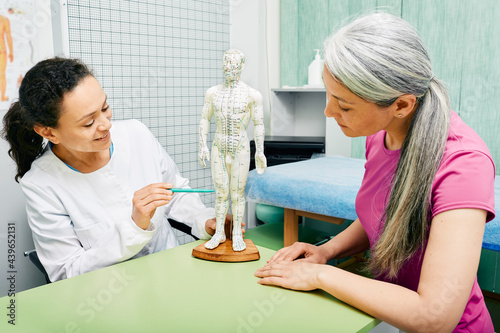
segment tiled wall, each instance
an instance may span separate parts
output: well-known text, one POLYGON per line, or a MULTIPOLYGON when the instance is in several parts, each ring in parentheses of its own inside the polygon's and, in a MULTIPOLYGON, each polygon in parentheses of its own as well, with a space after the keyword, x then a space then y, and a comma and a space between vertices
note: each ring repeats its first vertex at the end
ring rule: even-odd
MULTIPOLYGON (((223 81, 222 64, 223 53, 229 48, 229 0, 144 0, 138 1, 98 0, 76 0, 68 2, 69 51, 71 57, 78 57, 91 66, 108 96, 109 103, 113 109, 115 119, 137 118, 147 125, 177 164, 183 176, 189 178, 191 187, 209 188, 213 186, 209 167, 203 169, 198 162, 198 130, 205 93, 208 88, 223 81)), ((205 204, 214 207, 215 194, 206 194, 201 197, 205 204)), ((181 243, 191 242, 191 237, 178 233, 181 243)), ((211 136, 216 126, 212 126, 211 136)))
MULTIPOLYGON (((500 167, 500 107, 500 0, 469 1, 465 0, 300 0, 281 0, 281 85, 301 86, 307 83, 307 69, 315 54, 313 49, 322 49, 323 40, 343 21, 353 16, 379 9, 399 16, 410 22, 417 30, 428 48, 436 76, 445 81, 450 93, 453 110, 457 111, 465 122, 479 133, 488 146, 494 158, 495 164, 500 167)), ((364 158, 364 138, 355 138, 352 145, 352 157, 364 158)))

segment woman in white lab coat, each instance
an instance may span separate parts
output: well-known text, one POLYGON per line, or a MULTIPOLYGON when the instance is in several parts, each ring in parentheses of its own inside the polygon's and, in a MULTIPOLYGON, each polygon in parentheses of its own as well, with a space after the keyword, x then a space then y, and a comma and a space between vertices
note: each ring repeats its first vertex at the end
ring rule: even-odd
POLYGON ((105 92, 84 63, 73 59, 54 58, 40 62, 26 74, 19 91, 19 101, 12 104, 4 119, 4 134, 11 147, 9 153, 17 165, 16 181, 20 181, 27 202, 27 215, 38 255, 52 282, 108 266, 126 260, 177 246, 178 242, 167 219, 169 217, 190 225, 195 236, 206 239, 215 231, 215 209, 205 207, 196 193, 172 193, 171 187, 188 187, 188 179, 182 177, 174 162, 145 125, 135 120, 110 122, 112 114, 105 92))

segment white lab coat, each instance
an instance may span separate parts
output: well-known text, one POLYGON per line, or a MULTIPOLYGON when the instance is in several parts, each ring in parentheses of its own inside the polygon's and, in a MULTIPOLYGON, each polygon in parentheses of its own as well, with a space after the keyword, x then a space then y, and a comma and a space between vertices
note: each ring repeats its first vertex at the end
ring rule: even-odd
POLYGON ((157 209, 152 219, 152 224, 148 230, 142 230, 131 220, 133 192, 153 183, 162 182, 172 183, 176 187, 188 187, 188 179, 182 178, 174 162, 145 125, 135 120, 113 122, 111 133, 114 149, 112 156, 108 164, 95 172, 84 174, 73 170, 55 156, 50 148, 46 149, 41 157, 37 158, 33 163, 30 171, 23 176, 20 182, 27 201, 27 214, 37 253, 51 280, 54 281, 74 276, 108 266, 134 257, 138 257, 177 246, 178 242, 167 219, 169 217, 192 226, 192 234, 200 238, 210 238, 205 229, 205 221, 216 216, 214 209, 205 207, 196 193, 175 193, 170 203, 157 209))

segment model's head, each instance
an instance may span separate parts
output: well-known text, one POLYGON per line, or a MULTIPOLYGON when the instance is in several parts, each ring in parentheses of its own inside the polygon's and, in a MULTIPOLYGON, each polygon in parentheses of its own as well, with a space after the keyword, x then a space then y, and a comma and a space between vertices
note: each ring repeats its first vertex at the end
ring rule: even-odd
POLYGON ((332 76, 359 97, 383 106, 391 105, 397 97, 403 94, 412 94, 418 97, 423 96, 429 86, 433 74, 430 60, 425 46, 415 30, 405 21, 392 15, 384 13, 377 13, 358 18, 339 30, 324 42, 325 65, 332 76))
POLYGON ((224 53, 223 62, 223 67, 224 75, 229 79, 238 79, 243 71, 245 63, 245 59, 244 55, 240 50, 236 49, 230 49, 224 53))
POLYGON ((27 72, 22 81, 19 91, 19 100, 13 103, 3 119, 4 126, 3 133, 10 146, 9 155, 16 161, 18 169, 16 180, 29 170, 33 161, 43 151, 43 137, 35 132, 35 126, 51 128, 58 128, 64 97, 71 92, 87 77, 93 77, 92 72, 81 60, 60 58, 56 57, 39 62, 27 72))

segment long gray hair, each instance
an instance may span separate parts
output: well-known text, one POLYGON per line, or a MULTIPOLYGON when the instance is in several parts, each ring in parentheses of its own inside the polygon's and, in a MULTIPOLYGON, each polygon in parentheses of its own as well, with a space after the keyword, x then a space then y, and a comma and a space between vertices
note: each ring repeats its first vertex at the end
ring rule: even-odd
POLYGON ((408 132, 402 145, 399 161, 392 182, 392 188, 382 219, 385 223, 379 239, 372 249, 369 267, 376 274, 385 274, 389 277, 395 277, 405 261, 425 244, 428 226, 431 187, 442 157, 447 138, 450 118, 450 103, 448 93, 442 82, 434 76, 427 50, 417 33, 409 23, 395 16, 384 13, 375 13, 358 18, 339 30, 327 39, 324 44, 325 63, 331 75, 357 96, 381 106, 389 106, 402 94, 414 94, 417 98, 417 108, 408 132))

